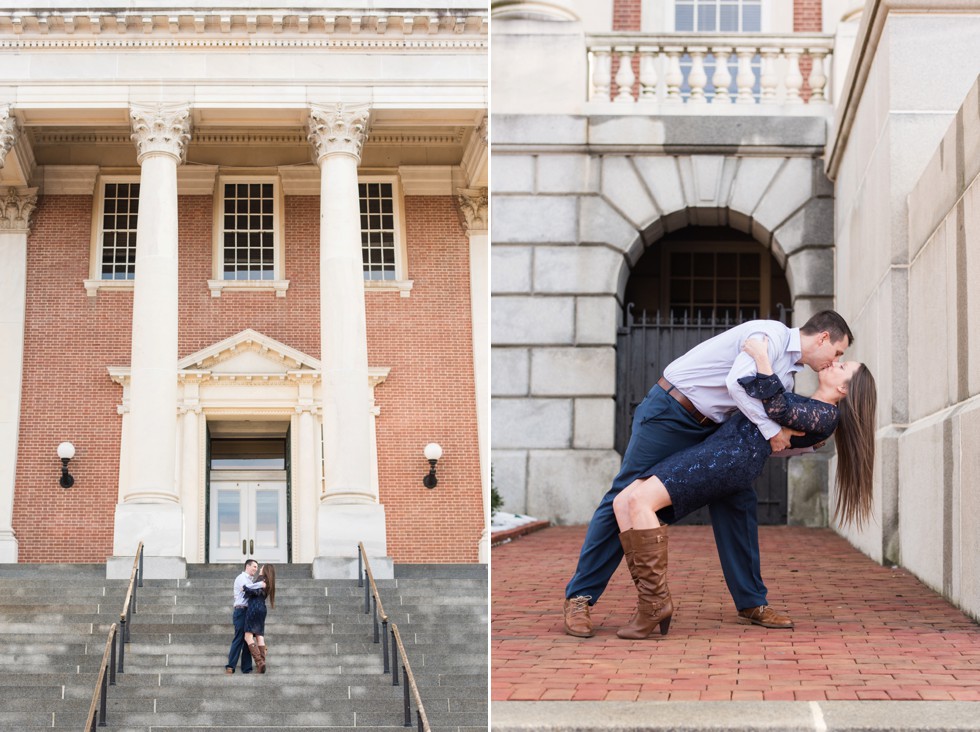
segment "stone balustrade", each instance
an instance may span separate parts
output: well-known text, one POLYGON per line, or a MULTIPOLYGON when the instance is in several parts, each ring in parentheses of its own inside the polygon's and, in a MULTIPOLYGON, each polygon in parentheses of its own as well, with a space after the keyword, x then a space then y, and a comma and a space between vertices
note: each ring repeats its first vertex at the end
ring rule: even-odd
POLYGON ((834 36, 822 34, 775 35, 771 34, 660 34, 606 33, 587 35, 589 101, 597 104, 613 103, 625 110, 631 108, 660 113, 691 113, 691 106, 704 106, 700 113, 759 114, 761 105, 770 105, 765 114, 830 114, 828 77, 834 36))

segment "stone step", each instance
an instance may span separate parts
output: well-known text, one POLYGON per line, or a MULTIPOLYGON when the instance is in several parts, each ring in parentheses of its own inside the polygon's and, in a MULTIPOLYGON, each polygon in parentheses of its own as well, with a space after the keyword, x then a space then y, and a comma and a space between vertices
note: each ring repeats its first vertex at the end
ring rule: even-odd
MULTIPOLYGON (((193 683, 173 685, 164 681, 162 686, 153 686, 132 681, 136 677, 127 674, 117 677, 117 685, 110 688, 110 696, 121 694, 135 694, 140 698, 163 699, 186 699, 213 698, 219 692, 222 699, 255 702, 256 689, 252 685, 252 673, 242 679, 240 673, 231 676, 216 674, 217 681, 205 683, 203 679, 195 678, 193 683)), ((339 679, 340 683, 329 685, 318 681, 298 684, 288 683, 271 671, 253 682, 261 684, 265 694, 274 695, 280 698, 304 701, 313 694, 320 699, 358 699, 370 701, 378 697, 381 687, 391 688, 401 698, 402 686, 395 687, 390 684, 390 676, 384 675, 379 686, 376 674, 371 676, 372 683, 350 684, 348 678, 339 679)), ((470 700, 485 704, 487 695, 486 685, 465 685, 452 686, 424 685, 419 689, 427 706, 430 699, 441 704, 448 704, 453 711, 472 711, 454 706, 470 700)), ((39 699, 72 699, 90 700, 94 687, 53 685, 38 687, 45 693, 35 695, 39 699)), ((11 697, 15 696, 11 689, 36 687, 4 687, 4 693, 11 697)))

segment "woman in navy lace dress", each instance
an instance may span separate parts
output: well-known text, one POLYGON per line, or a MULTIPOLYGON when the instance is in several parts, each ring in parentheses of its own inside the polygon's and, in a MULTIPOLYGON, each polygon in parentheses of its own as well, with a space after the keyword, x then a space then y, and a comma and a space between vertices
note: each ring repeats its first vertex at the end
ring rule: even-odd
MULTIPOLYGON (((661 635, 668 631, 673 608, 666 580, 667 557, 666 534, 660 523, 671 524, 701 507, 748 489, 760 474, 771 453, 770 443, 744 414, 738 412, 723 423, 706 441, 666 458, 615 497, 614 506, 628 566, 639 595, 637 610, 628 626, 617 631, 621 638, 637 639, 649 637, 659 624, 661 635)), ((806 434, 793 438, 793 448, 810 447, 824 441, 837 430, 837 500, 834 517, 860 524, 870 515, 874 450, 876 390, 874 380, 865 365, 854 362, 837 362, 818 373, 819 386, 811 398, 785 392, 779 378, 773 374, 766 340, 748 339, 743 349, 756 360, 758 374, 738 380, 749 396, 762 400, 768 416, 775 422, 806 434)))
POLYGON ((264 626, 267 613, 266 600, 268 600, 269 606, 274 608, 274 602, 276 589, 275 570, 274 565, 266 564, 261 567, 258 574, 256 583, 245 586, 245 594, 248 601, 245 620, 245 641, 256 664, 258 673, 265 673, 267 649, 264 626))

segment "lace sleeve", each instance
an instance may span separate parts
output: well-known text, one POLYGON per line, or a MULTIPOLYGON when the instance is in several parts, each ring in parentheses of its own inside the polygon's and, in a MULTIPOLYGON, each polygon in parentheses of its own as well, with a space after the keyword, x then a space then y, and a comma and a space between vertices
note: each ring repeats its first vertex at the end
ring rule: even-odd
POLYGON ((827 438, 835 430, 839 416, 839 412, 836 406, 794 394, 787 394, 778 378, 774 375, 763 376, 757 375, 750 377, 743 377, 739 382, 750 396, 761 399, 768 417, 779 424, 806 433, 806 441, 794 439, 793 446, 808 446, 827 438))

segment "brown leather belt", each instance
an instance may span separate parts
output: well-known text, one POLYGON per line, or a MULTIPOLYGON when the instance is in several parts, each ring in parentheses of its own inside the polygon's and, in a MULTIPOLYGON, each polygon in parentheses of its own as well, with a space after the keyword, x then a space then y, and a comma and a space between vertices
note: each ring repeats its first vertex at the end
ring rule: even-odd
POLYGON ((709 424, 715 424, 715 422, 701 414, 694 406, 690 400, 668 381, 664 377, 660 377, 657 383, 666 393, 674 398, 685 410, 689 412, 699 425, 709 424))

